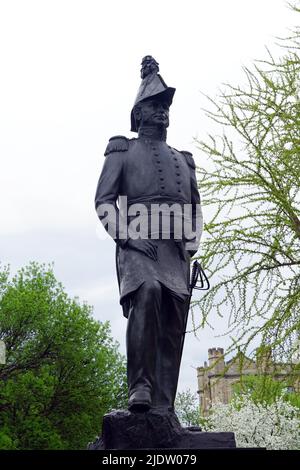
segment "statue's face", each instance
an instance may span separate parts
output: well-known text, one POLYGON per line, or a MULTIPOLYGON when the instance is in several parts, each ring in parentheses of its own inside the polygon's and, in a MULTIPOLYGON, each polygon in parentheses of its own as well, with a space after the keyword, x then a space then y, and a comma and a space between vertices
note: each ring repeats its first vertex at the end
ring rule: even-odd
POLYGON ((151 99, 139 103, 138 108, 135 115, 139 122, 139 127, 144 125, 149 126, 157 126, 167 128, 169 125, 169 104, 165 101, 160 100, 156 99, 151 99))

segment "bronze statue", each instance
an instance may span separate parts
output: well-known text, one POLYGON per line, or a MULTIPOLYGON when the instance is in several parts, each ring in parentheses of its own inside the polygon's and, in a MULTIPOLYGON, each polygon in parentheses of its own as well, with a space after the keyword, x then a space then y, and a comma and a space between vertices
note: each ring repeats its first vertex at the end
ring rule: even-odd
POLYGON ((131 139, 121 136, 111 137, 105 152, 106 159, 98 183, 95 200, 96 210, 101 221, 116 241, 116 261, 120 293, 120 300, 124 315, 128 318, 126 339, 127 351, 127 371, 129 395, 128 409, 132 411, 146 411, 152 408, 173 410, 177 386, 189 300, 189 283, 190 259, 197 251, 201 234, 202 216, 195 172, 195 164, 191 153, 174 149, 166 144, 166 131, 169 125, 169 110, 175 92, 174 88, 168 87, 159 74, 158 64, 150 55, 143 58, 141 74, 142 80, 131 114, 131 130, 138 133, 138 137, 131 139), (159 224, 150 236, 148 223, 154 213, 158 211, 162 218, 168 214, 166 208, 175 204, 181 211, 179 217, 171 213, 169 236, 163 228, 164 221, 160 219, 159 224), (127 228, 138 217, 144 207, 147 212, 143 219, 146 227, 139 237, 127 228), (182 231, 179 237, 175 225, 176 220, 181 221, 189 218, 193 228, 191 237, 182 231), (125 216, 119 200, 126 197, 127 206, 125 216), (190 207, 189 217, 182 215, 185 205, 190 207), (108 207, 114 208, 115 216, 109 213, 108 207), (133 207, 140 208, 134 214, 133 207))

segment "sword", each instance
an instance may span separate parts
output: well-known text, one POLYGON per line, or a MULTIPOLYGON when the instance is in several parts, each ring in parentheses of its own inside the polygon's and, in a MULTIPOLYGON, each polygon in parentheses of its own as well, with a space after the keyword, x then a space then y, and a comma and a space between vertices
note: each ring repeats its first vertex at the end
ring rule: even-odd
POLYGON ((179 367, 180 367, 183 351, 185 337, 188 320, 188 317, 193 290, 207 290, 211 287, 208 279, 200 263, 196 259, 193 263, 190 282, 189 289, 189 294, 187 302, 187 306, 185 318, 184 323, 184 327, 182 335, 181 347, 179 363, 179 367), (198 287, 197 285, 199 279, 200 284, 198 287), (206 287, 205 285, 206 282, 206 287))

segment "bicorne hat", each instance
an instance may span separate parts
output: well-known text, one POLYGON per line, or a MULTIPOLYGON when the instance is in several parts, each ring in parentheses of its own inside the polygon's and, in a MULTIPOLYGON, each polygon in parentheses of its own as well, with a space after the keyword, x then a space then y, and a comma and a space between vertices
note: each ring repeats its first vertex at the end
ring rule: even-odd
POLYGON ((147 55, 143 58, 142 62, 141 75, 142 81, 137 94, 131 114, 131 132, 138 132, 137 126, 134 115, 133 110, 135 106, 139 103, 148 99, 152 97, 160 97, 168 102, 169 105, 171 105, 175 91, 175 88, 168 87, 164 81, 159 73, 159 65, 152 56, 147 55))

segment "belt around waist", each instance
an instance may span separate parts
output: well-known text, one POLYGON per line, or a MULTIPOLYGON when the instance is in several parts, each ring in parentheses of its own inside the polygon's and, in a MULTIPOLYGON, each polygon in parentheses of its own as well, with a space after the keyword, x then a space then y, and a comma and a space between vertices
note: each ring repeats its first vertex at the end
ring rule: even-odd
POLYGON ((147 207, 152 207, 150 206, 154 204, 157 205, 168 204, 166 205, 171 206, 175 204, 180 204, 178 205, 182 206, 186 204, 189 204, 189 202, 185 200, 159 199, 155 198, 151 199, 149 198, 145 199, 141 198, 136 198, 138 199, 131 199, 127 201, 127 207, 129 207, 135 204, 142 204, 146 206, 147 207))

